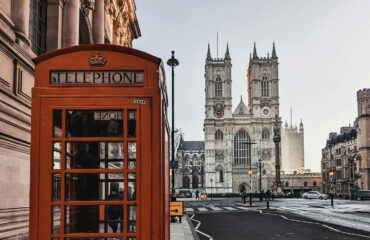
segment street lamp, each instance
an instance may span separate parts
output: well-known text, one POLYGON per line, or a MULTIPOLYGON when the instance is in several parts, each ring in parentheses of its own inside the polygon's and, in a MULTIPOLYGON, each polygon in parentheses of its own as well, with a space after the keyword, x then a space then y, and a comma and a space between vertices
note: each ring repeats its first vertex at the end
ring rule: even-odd
POLYGON ((331 182, 331 206, 333 206, 333 199, 334 195, 333 190, 333 180, 334 172, 332 171, 330 171, 329 174, 331 182))
POLYGON ((259 170, 259 188, 260 196, 260 200, 261 202, 263 198, 262 191, 262 180, 261 182, 262 174, 262 160, 260 157, 258 162, 259 170))
MULTIPOLYGON (((178 66, 179 65, 179 61, 174 57, 175 50, 170 53, 172 54, 171 58, 167 61, 167 65, 171 66, 172 72, 172 122, 171 141, 172 144, 171 149, 172 153, 171 154, 171 160, 174 163, 175 159, 174 146, 174 131, 175 127, 174 122, 174 67, 178 66)), ((172 175, 172 192, 171 201, 176 201, 175 184, 175 168, 173 167, 172 175)), ((173 163, 172 166, 175 166, 174 165, 173 163)))
POLYGON ((212 178, 210 179, 211 185, 211 200, 213 200, 212 195, 212 185, 213 179, 212 178))

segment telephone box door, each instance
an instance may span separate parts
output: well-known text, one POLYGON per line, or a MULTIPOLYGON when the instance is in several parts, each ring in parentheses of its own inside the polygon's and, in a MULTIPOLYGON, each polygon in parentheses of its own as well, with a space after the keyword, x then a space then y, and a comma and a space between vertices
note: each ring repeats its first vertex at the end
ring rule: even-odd
POLYGON ((103 97, 97 98, 82 97, 70 98, 41 98, 39 154, 40 158, 39 175, 39 197, 38 239, 106 239, 120 239, 125 240, 150 239, 150 229, 140 226, 150 226, 150 215, 151 211, 149 201, 142 201, 150 198, 151 190, 150 178, 151 160, 150 154, 151 144, 151 111, 149 98, 141 98, 138 102, 135 98, 103 97))

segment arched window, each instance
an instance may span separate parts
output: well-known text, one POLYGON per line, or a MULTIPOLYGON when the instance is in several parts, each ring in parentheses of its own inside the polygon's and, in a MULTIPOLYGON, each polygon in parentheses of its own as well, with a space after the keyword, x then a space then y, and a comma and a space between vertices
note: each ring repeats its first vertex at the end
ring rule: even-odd
POLYGON ((184 161, 184 165, 186 165, 184 166, 189 165, 190 161, 190 159, 189 155, 186 155, 184 161))
POLYGON ((193 175, 192 180, 192 187, 193 189, 197 189, 199 186, 198 187, 199 183, 198 178, 196 175, 193 175))
POLYGON ((222 82, 220 77, 218 77, 216 78, 215 89, 215 96, 218 97, 222 97, 222 82))
POLYGON ((183 188, 190 188, 190 180, 188 176, 184 176, 186 177, 183 177, 183 188))
POLYGON ((307 187, 307 182, 305 180, 304 185, 304 187, 307 187))
POLYGON ((270 139, 270 133, 268 129, 264 128, 262 131, 262 138, 263 140, 267 140, 270 139))
POLYGON ((261 84, 261 95, 262 97, 267 96, 269 96, 269 81, 267 80, 267 76, 263 76, 263 78, 261 84))
POLYGON ((215 140, 219 140, 217 141, 222 140, 223 140, 223 134, 222 130, 218 129, 215 133, 215 140))
POLYGON ((314 187, 318 186, 317 185, 316 181, 314 181, 313 184, 314 187))
POLYGON ((288 187, 289 186, 289 182, 285 182, 285 186, 288 187))
POLYGON ((250 138, 248 134, 245 130, 240 130, 236 135, 234 138, 234 164, 236 165, 245 164, 249 164, 249 163, 251 159, 251 147, 250 142, 251 142, 250 138), (245 144, 248 143, 250 144, 245 144))
POLYGON ((197 166, 198 164, 198 159, 197 155, 194 155, 192 159, 192 164, 193 166, 197 166))
POLYGON ((219 182, 223 182, 224 181, 223 178, 223 171, 222 168, 219 172, 219 182))

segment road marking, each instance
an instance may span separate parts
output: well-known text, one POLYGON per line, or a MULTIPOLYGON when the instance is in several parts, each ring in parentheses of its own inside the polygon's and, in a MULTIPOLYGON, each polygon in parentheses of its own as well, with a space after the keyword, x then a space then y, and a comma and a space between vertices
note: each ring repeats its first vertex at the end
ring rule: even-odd
POLYGON ((188 212, 194 212, 194 209, 192 208, 185 208, 185 211, 188 212))
POLYGON ((212 239, 214 238, 209 235, 199 230, 198 229, 201 224, 201 222, 195 219, 194 218, 195 214, 193 214, 190 218, 191 220, 196 222, 199 224, 195 227, 195 231, 209 238, 209 240, 214 240, 212 239))
POLYGON ((230 207, 224 207, 225 209, 230 210, 237 210, 237 209, 230 207))
POLYGON ((205 208, 198 208, 199 211, 209 211, 205 208))
POLYGON ((239 209, 246 210, 251 210, 249 208, 245 207, 236 207, 239 209))
POLYGON ((325 224, 312 222, 308 221, 299 220, 295 219, 291 219, 283 215, 270 213, 265 213, 261 210, 256 210, 261 214, 272 215, 279 216, 289 221, 299 222, 304 223, 311 224, 320 225, 329 229, 340 233, 349 235, 362 237, 365 238, 369 238, 370 240, 370 236, 363 235, 354 233, 345 232, 337 229, 333 227, 329 226, 325 224))
POLYGON ((221 208, 217 207, 209 207, 212 209, 218 211, 223 210, 221 208))

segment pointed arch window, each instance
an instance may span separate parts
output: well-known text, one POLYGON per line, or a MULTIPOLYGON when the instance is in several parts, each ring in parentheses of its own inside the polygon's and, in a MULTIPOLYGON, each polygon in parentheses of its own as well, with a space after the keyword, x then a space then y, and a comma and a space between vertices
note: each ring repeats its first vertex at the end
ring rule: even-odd
POLYGON ((216 182, 220 182, 220 183, 224 182, 224 178, 223 167, 220 165, 219 164, 216 168, 216 182))
POLYGON ((215 137, 216 141, 224 140, 223 139, 223 134, 222 130, 218 129, 215 133, 215 137))
POLYGON ((234 140, 234 164, 237 165, 245 164, 249 164, 251 160, 251 145, 245 143, 250 143, 251 141, 250 137, 246 131, 245 130, 241 130, 235 135, 234 140))
POLYGON ((267 76, 263 76, 261 84, 261 96, 264 97, 269 96, 269 82, 267 78, 267 76))
POLYGON ((190 180, 188 176, 185 176, 183 179, 183 188, 190 188, 190 180))
POLYGON ((216 78, 215 89, 215 96, 218 97, 222 97, 222 82, 220 77, 218 77, 216 78))
POLYGON ((264 128, 262 131, 262 138, 263 140, 267 140, 270 139, 270 133, 268 129, 264 128))
POLYGON ((223 177, 223 172, 222 168, 219 172, 219 182, 222 182, 220 183, 224 182, 223 177))

